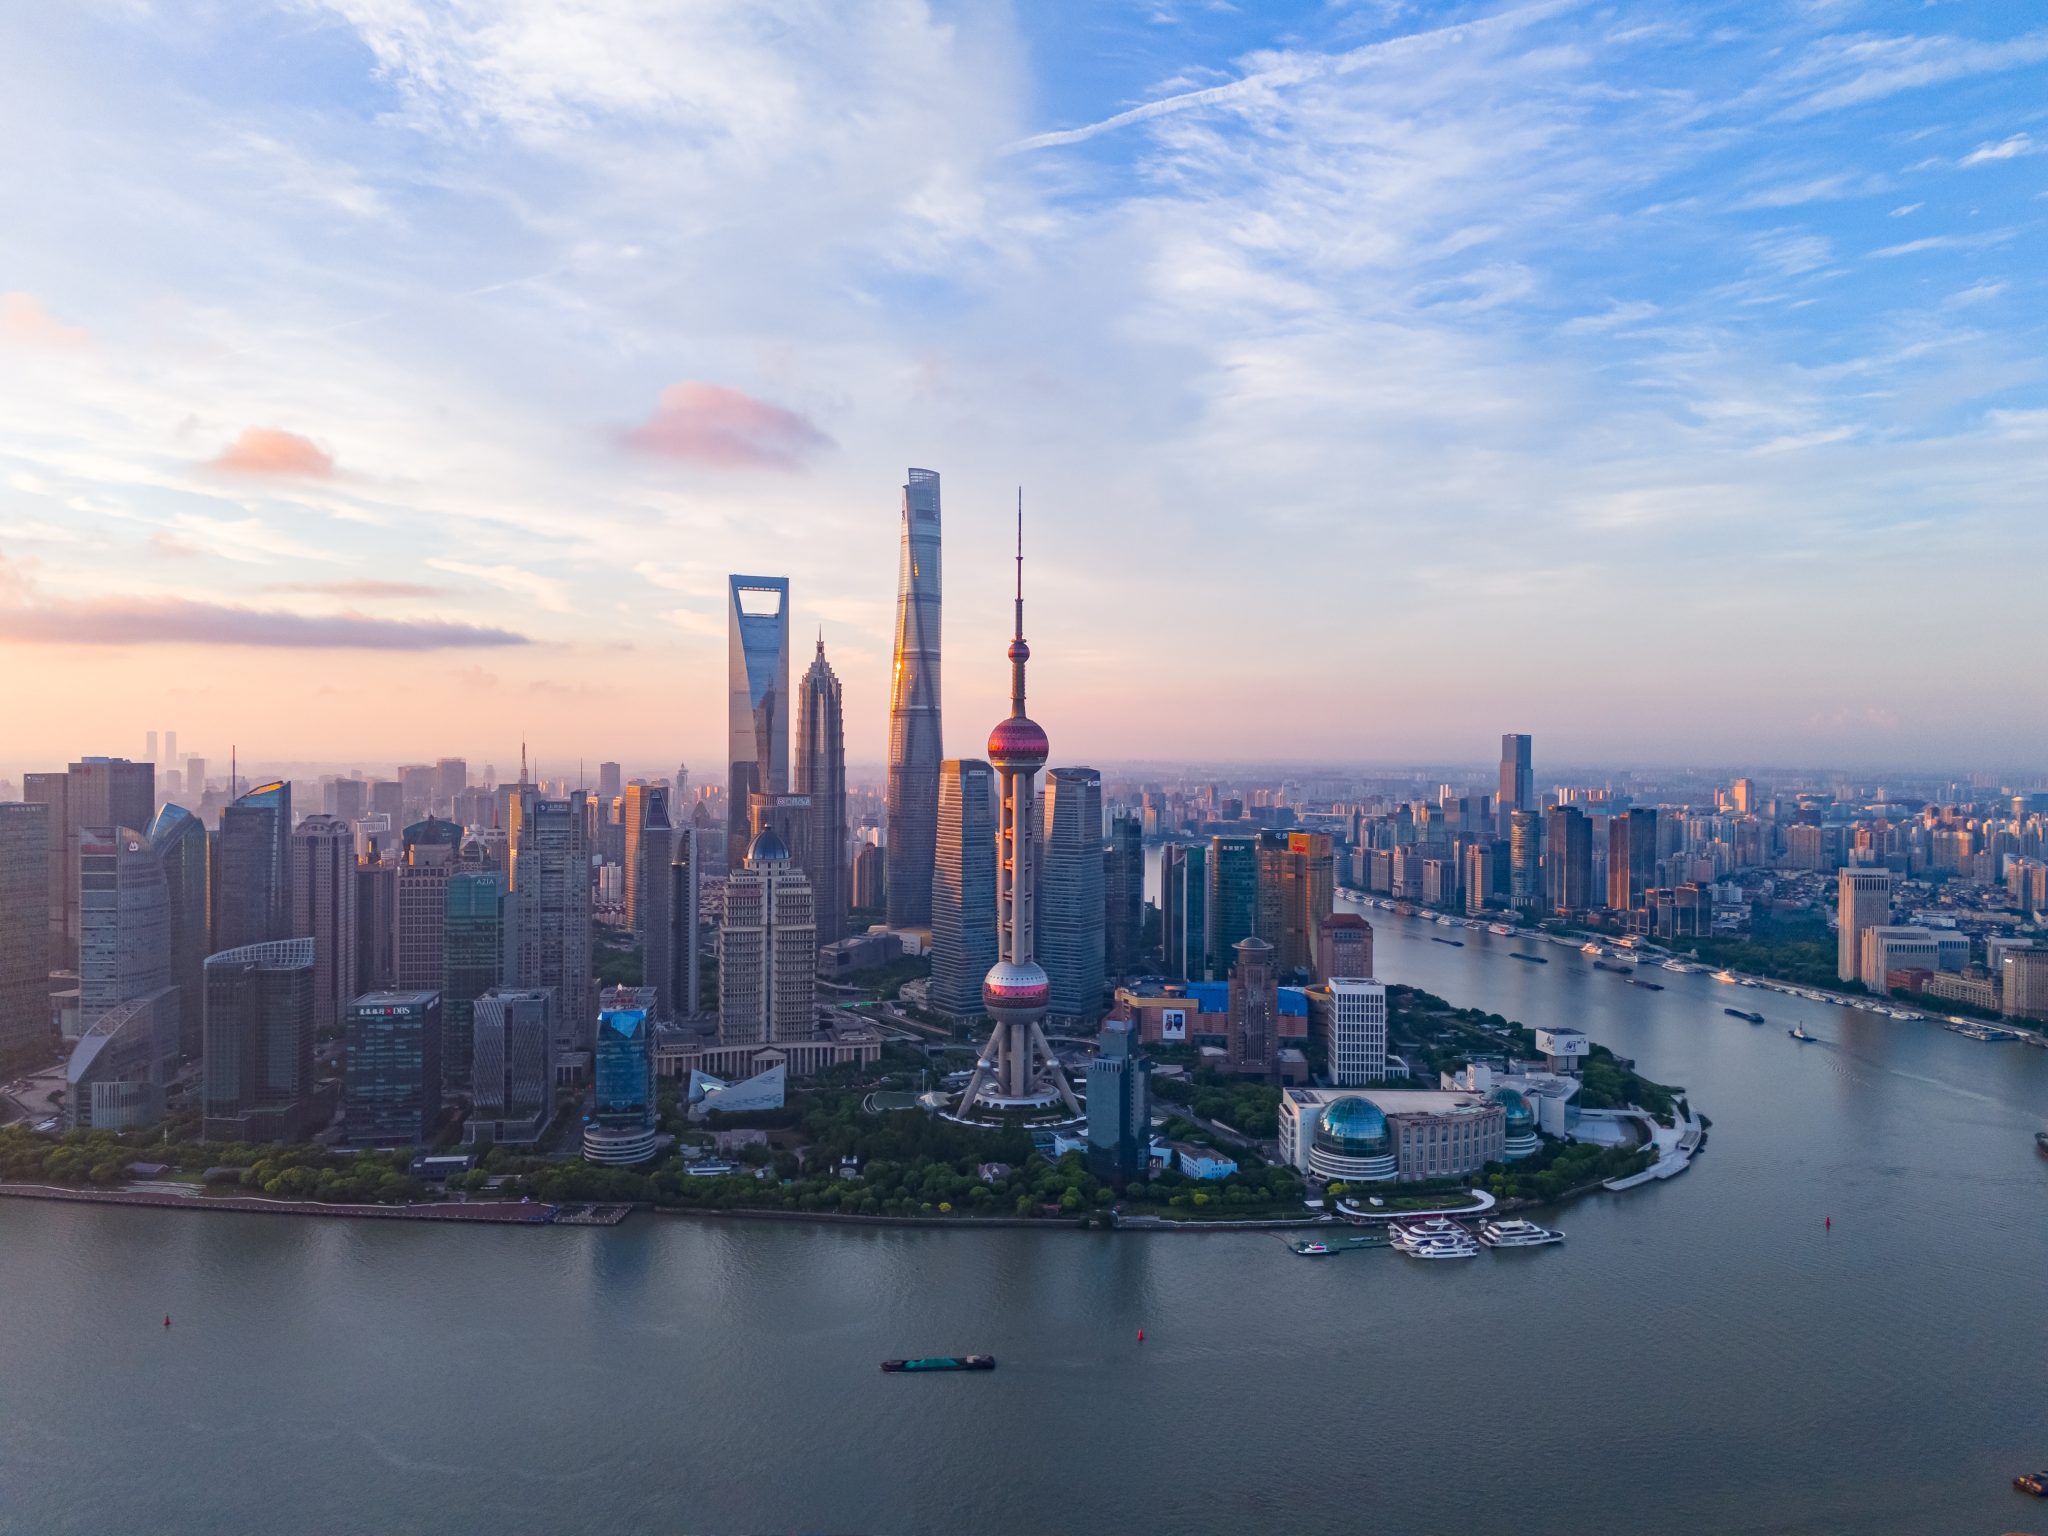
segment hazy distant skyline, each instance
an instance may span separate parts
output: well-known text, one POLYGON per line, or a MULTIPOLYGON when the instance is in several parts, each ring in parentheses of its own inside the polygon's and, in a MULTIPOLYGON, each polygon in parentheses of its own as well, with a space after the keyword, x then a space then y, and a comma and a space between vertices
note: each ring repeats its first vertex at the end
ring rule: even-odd
POLYGON ((945 750, 971 756, 1005 709, 1009 504, 1025 485, 1033 703, 1059 760, 1484 761, 1505 730, 1534 732, 1538 763, 1791 762, 1964 770, 2048 761, 2048 674, 2035 653, 2048 538, 2043 236, 2048 209, 2048 26, 2025 8, 1835 0, 1790 5, 1082 4, 639 6, 357 0, 209 7, 108 1, 0 14, 0 167, 0 774, 140 745, 163 727, 210 760, 371 762, 447 752, 515 774, 521 736, 548 766, 587 756, 723 771, 726 573, 788 574, 794 639, 822 632, 845 689, 849 756, 882 761, 901 480, 913 463, 945 475, 945 750))

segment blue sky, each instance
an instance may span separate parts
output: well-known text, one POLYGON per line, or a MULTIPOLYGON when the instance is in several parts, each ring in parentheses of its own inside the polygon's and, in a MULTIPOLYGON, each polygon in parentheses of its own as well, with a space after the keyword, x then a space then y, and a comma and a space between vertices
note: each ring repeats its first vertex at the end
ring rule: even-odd
POLYGON ((721 759, 725 572, 786 570, 799 632, 820 627, 844 681, 854 758, 880 757, 901 471, 915 463, 945 474, 948 747, 967 752, 1002 710, 1006 508, 1026 485, 1036 703, 1060 757, 1483 758, 1501 729, 1536 731, 1550 759, 2016 766, 2048 752, 2048 673, 2033 659, 2048 543, 2043 231, 2048 221, 2048 12, 1999 4, 1157 4, 640 6, 349 0, 277 6, 90 0, 0 16, 0 164, 11 202, 0 243, 0 665, 15 696, 1 771, 178 727, 187 750, 350 761, 442 751, 507 761, 522 734, 556 756, 721 759))

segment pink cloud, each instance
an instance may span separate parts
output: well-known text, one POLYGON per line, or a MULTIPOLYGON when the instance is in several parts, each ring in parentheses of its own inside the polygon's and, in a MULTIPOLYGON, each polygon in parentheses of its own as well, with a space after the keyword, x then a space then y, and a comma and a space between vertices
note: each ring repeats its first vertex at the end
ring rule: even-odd
POLYGON ((55 319, 34 296, 23 292, 11 291, 0 294, 0 341, 60 349, 77 350, 90 345, 90 336, 84 329, 66 325, 55 319))
POLYGON ((698 381, 687 381, 667 387, 646 422, 624 434, 624 443, 637 450, 715 468, 749 468, 798 469, 810 454, 831 446, 831 439, 801 414, 762 401, 736 389, 698 381))
POLYGON ((258 476, 293 476, 330 479, 335 467, 331 457, 311 441, 294 433, 274 428, 248 428, 210 463, 213 468, 231 473, 258 476))
MULTIPOLYGON (((30 601, 14 607, 0 601, 0 642, 70 646, 173 644, 294 649, 350 649, 413 652, 529 644, 527 636, 499 628, 440 621, 378 619, 355 614, 308 615, 178 599, 112 598, 84 601, 30 601)), ((23 581, 8 589, 6 565, 0 562, 0 600, 33 596, 23 581)))

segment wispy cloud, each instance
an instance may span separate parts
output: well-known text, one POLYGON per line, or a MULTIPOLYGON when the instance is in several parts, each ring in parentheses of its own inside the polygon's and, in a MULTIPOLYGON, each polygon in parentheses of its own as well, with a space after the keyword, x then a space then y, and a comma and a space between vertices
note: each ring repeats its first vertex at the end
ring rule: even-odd
POLYGON ((666 388, 649 419, 624 434, 624 443, 641 452, 718 469, 797 469, 818 452, 831 446, 831 439, 802 415, 729 387, 690 380, 666 388))
POLYGON ((570 612, 572 606, 565 583, 558 579, 507 563, 489 564, 435 558, 425 561, 431 568, 466 577, 530 599, 543 609, 553 612, 570 612))
POLYGON ((2036 141, 2028 134, 2023 132, 2012 135, 2001 141, 1981 145, 1957 162, 1962 167, 1967 168, 1990 162, 2003 161, 2048 151, 2048 143, 2036 141))
POLYGON ((366 600, 431 598, 445 595, 447 588, 426 584, 389 580, 365 579, 352 579, 321 582, 285 582, 268 584, 264 590, 279 594, 328 596, 351 599, 366 600))
POLYGON ((0 600, 0 632, 0 643, 79 647, 99 647, 152 644, 287 649, 341 649, 415 652, 530 644, 526 636, 504 629, 438 621, 383 619, 352 614, 315 616, 189 600, 156 598, 36 599, 17 580, 10 591, 4 562, 0 562, 0 600))
POLYGON ((87 330, 59 322, 36 297, 23 291, 0 292, 0 342, 62 350, 80 350, 91 344, 87 330))

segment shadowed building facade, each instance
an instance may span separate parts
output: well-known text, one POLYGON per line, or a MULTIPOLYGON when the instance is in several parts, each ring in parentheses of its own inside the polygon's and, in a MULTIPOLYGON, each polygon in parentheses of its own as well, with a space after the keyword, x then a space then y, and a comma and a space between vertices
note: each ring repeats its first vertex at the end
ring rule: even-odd
POLYGON ((1091 1026, 1102 1018, 1106 985, 1104 873, 1101 777, 1092 767, 1052 769, 1047 778, 1044 878, 1039 907, 1040 932, 1039 955, 1050 982, 1049 1015, 1054 1021, 1091 1026))
POLYGON ((993 770, 985 760, 946 760, 940 767, 936 854, 931 901, 932 946, 929 1003, 934 1010, 959 1020, 983 1016, 982 981, 999 957, 997 928, 995 779, 993 770))
POLYGON ((215 838, 212 889, 212 944, 217 952, 292 937, 291 860, 292 802, 289 782, 274 781, 248 791, 222 810, 215 838))
POLYGON ((822 945, 845 938, 847 925, 848 839, 842 688, 826 658, 822 638, 818 640, 815 656, 802 681, 798 699, 795 791, 809 799, 808 855, 804 864, 812 886, 818 943, 822 945))
POLYGON ((205 962, 205 1001, 202 1136, 212 1142, 298 1141, 313 1129, 315 947, 310 939, 290 939, 240 947, 211 955, 205 962))
POLYGON ((886 920, 890 927, 919 928, 931 925, 940 767, 942 758, 940 702, 941 549, 940 476, 934 471, 912 468, 903 491, 897 616, 892 672, 886 822, 886 920))

